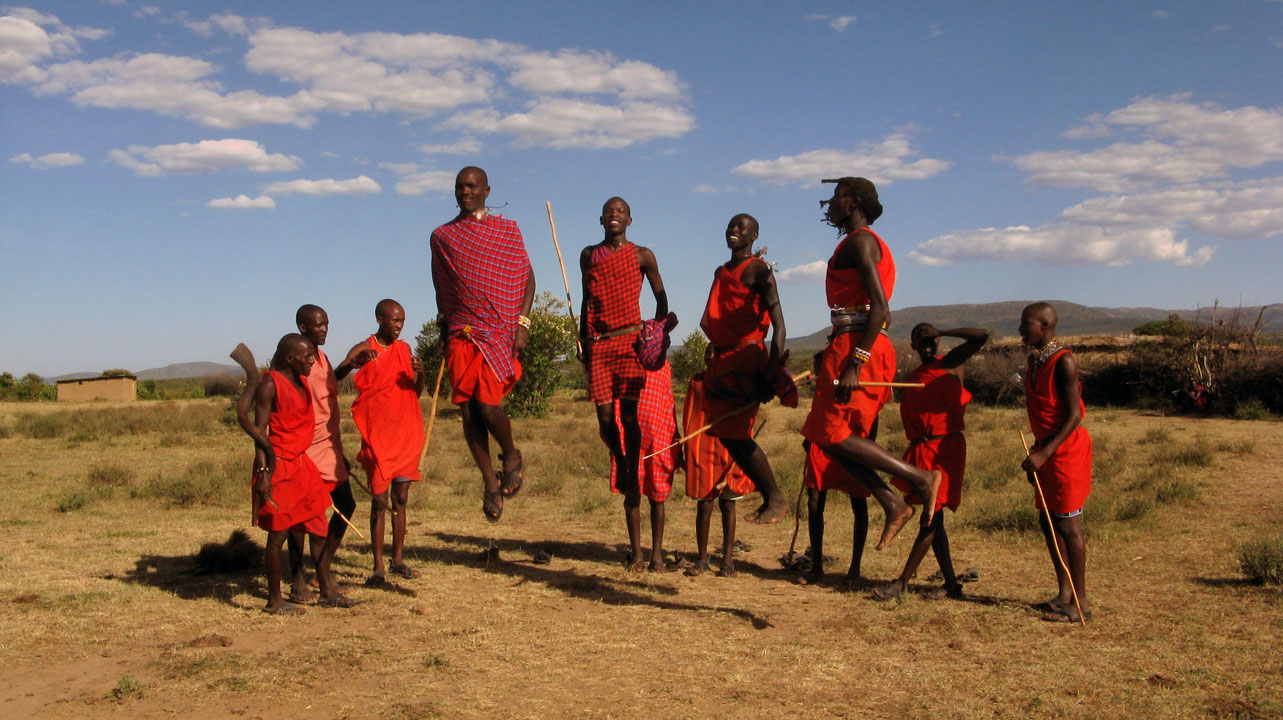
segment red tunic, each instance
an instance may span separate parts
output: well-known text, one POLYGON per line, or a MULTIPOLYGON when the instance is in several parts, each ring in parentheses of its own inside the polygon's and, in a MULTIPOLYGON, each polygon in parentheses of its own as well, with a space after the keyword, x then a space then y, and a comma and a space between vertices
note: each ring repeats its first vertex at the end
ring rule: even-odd
POLYGON ((804 485, 821 491, 834 490, 843 492, 854 498, 868 498, 872 495, 866 488, 834 461, 815 444, 811 443, 808 448, 805 462, 804 485))
MULTIPOLYGON (((881 408, 892 396, 889 388, 856 388, 847 404, 837 404, 833 383, 849 365, 851 355, 864 331, 856 331, 837 334, 823 351, 812 408, 802 429, 803 436, 820 445, 838 444, 850 435, 867 436, 881 408)), ((857 268, 837 269, 835 265, 841 248, 856 233, 850 233, 840 242, 829 260, 826 275, 826 297, 830 307, 839 308, 868 305, 870 298, 857 268)), ((885 334, 879 334, 871 350, 872 357, 859 371, 860 382, 874 381, 889 382, 894 379, 896 364, 894 348, 885 334)), ((891 252, 881 237, 867 227, 855 232, 867 231, 877 240, 880 252, 877 270, 887 301, 891 300, 896 274, 891 252)))
MULTIPOLYGON (((943 367, 940 357, 913 370, 907 378, 908 382, 923 383, 926 387, 906 389, 901 402, 900 413, 906 436, 910 443, 904 454, 905 462, 925 470, 939 469, 944 476, 938 493, 935 510, 946 507, 956 512, 960 503, 966 456, 966 441, 963 433, 965 407, 972 397, 955 375, 943 367)), ((891 480, 897 488, 908 494, 907 502, 920 505, 921 499, 906 480, 896 477, 891 480)))
MULTIPOLYGON (((734 496, 743 496, 755 491, 752 482, 734 462, 719 439, 704 433, 685 442, 686 496, 699 500, 709 499, 719 496, 721 491, 714 492, 719 484, 724 484, 734 496)), ((705 404, 706 400, 701 377, 697 376, 689 381, 683 412, 683 436, 700 428, 710 420, 705 404)))
POLYGON ((313 534, 326 535, 325 511, 330 505, 330 497, 315 463, 305 454, 312 443, 314 428, 314 415, 310 397, 305 388, 298 388, 281 372, 270 370, 265 374, 273 380, 276 390, 275 408, 268 418, 268 435, 277 458, 271 480, 272 486, 271 499, 277 507, 264 501, 258 515, 258 525, 268 531, 288 530, 297 527, 313 534))
MULTIPOLYGON (((1046 501, 1047 509, 1054 513, 1070 513, 1082 508, 1091 488, 1092 445, 1090 435, 1081 423, 1064 441, 1037 472, 1046 501)), ((1055 368, 1062 357, 1071 351, 1062 348, 1039 367, 1034 368, 1032 358, 1027 370, 1025 387, 1027 412, 1034 437, 1039 441, 1049 438, 1062 426, 1068 415, 1068 409, 1058 396, 1055 384, 1055 368)), ((1087 413, 1079 395, 1079 406, 1084 420, 1087 413)), ((1035 503, 1040 510, 1043 506, 1035 494, 1035 503)))
MULTIPOLYGON (((700 327, 710 340, 711 352, 704 377, 709 379, 732 373, 749 376, 760 371, 769 357, 763 342, 770 327, 770 317, 761 294, 743 282, 743 274, 752 263, 766 263, 755 257, 742 261, 733 271, 722 265, 717 268, 700 327)), ((737 439, 749 437, 757 409, 751 408, 715 425, 708 433, 714 436, 737 439)), ((707 414, 712 420, 744 406, 744 402, 728 402, 712 395, 706 396, 707 414)))
POLYGON ((409 346, 403 341, 397 340, 385 349, 380 346, 375 335, 368 339, 368 346, 378 355, 359 369, 354 379, 358 394, 352 405, 353 418, 362 438, 362 446, 357 458, 365 468, 373 493, 379 494, 387 490, 394 478, 403 477, 415 482, 421 480, 418 465, 424 439, 423 415, 420 408, 409 346))
POLYGON ((523 239, 516 223, 496 215, 487 215, 479 219, 471 215, 465 215, 437 228, 430 238, 433 284, 442 306, 438 309, 446 318, 451 338, 466 338, 478 347, 489 369, 501 382, 514 381, 520 372, 512 350, 513 338, 530 270, 530 263, 523 239))
POLYGON ((317 466, 324 481, 333 485, 348 482, 348 469, 342 458, 343 454, 338 401, 338 383, 331 364, 324 352, 317 347, 317 359, 305 380, 312 398, 315 421, 313 438, 307 454, 317 466))
MULTIPOLYGON (((646 373, 646 382, 638 403, 638 416, 641 433, 640 454, 644 457, 670 445, 677 438, 675 412, 675 403, 672 391, 672 378, 670 365, 666 362, 659 370, 646 373)), ((640 461, 638 476, 641 493, 650 499, 662 503, 670 494, 673 474, 681 463, 682 447, 678 445, 649 458, 640 461)), ((610 484, 612 492, 617 492, 617 463, 612 455, 610 484)), ((621 447, 625 441, 617 401, 614 409, 621 447)))
POLYGON ((588 268, 584 275, 586 299, 585 319, 589 340, 587 348, 589 396, 594 404, 605 404, 617 399, 638 399, 645 383, 644 371, 637 360, 634 348, 638 332, 594 341, 590 338, 634 326, 641 330, 640 297, 642 277, 637 247, 630 242, 614 250, 602 245, 592 251, 588 268))

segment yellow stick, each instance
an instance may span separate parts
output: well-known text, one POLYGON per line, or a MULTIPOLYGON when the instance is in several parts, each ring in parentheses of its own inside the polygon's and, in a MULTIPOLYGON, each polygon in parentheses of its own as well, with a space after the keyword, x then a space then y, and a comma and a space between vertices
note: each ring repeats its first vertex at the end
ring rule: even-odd
MULTIPOLYGON (((667 446, 661 449, 642 457, 643 460, 651 458, 706 432, 714 426, 734 416, 761 404, 756 402, 750 402, 718 418, 667 446)), ((795 383, 807 380, 812 374, 811 370, 800 374, 794 378, 795 383)))
MULTIPOLYGON (((429 414, 425 424, 425 438, 418 466, 420 473, 424 472, 424 466, 427 455, 435 421, 439 392, 445 368, 445 359, 443 355, 436 380, 433 393, 429 414)), ((441 346, 444 352, 444 341, 441 346)))
POLYGON ((578 324, 573 309, 573 303, 567 275, 561 249, 559 244, 551 207, 550 201, 546 201, 546 205, 551 232, 563 279, 563 283, 566 291, 569 315, 575 325, 574 331, 576 336, 576 346, 580 357, 582 357, 582 348, 578 336, 579 331, 578 324))
POLYGON ((347 517, 343 515, 341 511, 332 503, 331 508, 335 514, 339 516, 348 526, 353 531, 362 539, 364 539, 364 535, 360 531, 347 517))
MULTIPOLYGON (((1057 558, 1071 586, 1071 591, 1079 616, 1080 622, 1085 628, 1085 618, 1082 611, 1078 595, 1074 585, 1072 575, 1060 550, 1060 544, 1057 539, 1049 510, 1047 506, 1037 471, 1033 471, 1032 474, 1037 492, 1044 511, 1053 543, 1056 549, 1057 558)), ((1027 456, 1029 453, 1029 446, 1023 432, 1019 432, 1027 456)))

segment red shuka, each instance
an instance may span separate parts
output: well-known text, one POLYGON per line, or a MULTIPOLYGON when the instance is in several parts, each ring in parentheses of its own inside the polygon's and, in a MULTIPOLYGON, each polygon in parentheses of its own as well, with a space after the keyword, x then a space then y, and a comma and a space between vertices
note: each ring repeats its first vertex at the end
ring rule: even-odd
POLYGON ((381 347, 376 336, 371 336, 367 344, 378 355, 359 369, 353 380, 358 394, 352 405, 353 419, 362 437, 362 446, 357 458, 365 468, 373 493, 379 494, 388 489, 393 479, 403 477, 413 481, 421 480, 418 465, 424 439, 423 415, 420 408, 409 345, 399 339, 386 348, 381 347))
MULTIPOLYGON (((963 433, 965 407, 972 397, 955 375, 943 367, 940 357, 913 370, 907 378, 908 382, 923 383, 926 387, 907 389, 902 397, 900 413, 906 436, 910 443, 904 454, 904 461, 925 470, 939 469, 943 475, 943 481, 937 493, 936 510, 946 507, 956 512, 960 503, 966 456, 966 441, 963 433)), ((923 502, 909 483, 894 476, 891 483, 908 495, 906 499, 911 505, 923 502)))
MULTIPOLYGON (((646 373, 646 381, 638 403, 638 416, 641 433, 640 454, 644 457, 672 444, 677 438, 675 412, 675 403, 672 391, 672 378, 670 365, 666 362, 659 370, 646 373)), ((672 477, 682 461, 682 447, 677 445, 652 457, 640 461, 638 477, 641 492, 649 499, 659 503, 665 501, 671 492, 672 477)), ((610 484, 612 492, 619 492, 617 486, 618 466, 612 454, 610 484)), ((622 448, 624 440, 619 402, 614 402, 616 426, 619 430, 619 441, 622 448)))
MULTIPOLYGON (((1053 513, 1070 513, 1082 508, 1091 490, 1092 446, 1090 435, 1081 423, 1064 441, 1037 472, 1046 501, 1046 507, 1053 513)), ((1039 442, 1052 436, 1062 425, 1068 415, 1068 409, 1058 396, 1055 384, 1055 367, 1069 349, 1061 349, 1040 366, 1034 367, 1032 357, 1027 371, 1025 387, 1027 412, 1033 434, 1039 442)), ((1080 394, 1079 405, 1084 421, 1087 414, 1080 394)), ((1038 508, 1043 508, 1035 493, 1035 501, 1038 508)))
POLYGON ((273 380, 276 390, 275 408, 268 418, 268 435, 277 458, 271 480, 272 486, 271 499, 277 508, 264 501, 258 513, 258 525, 268 531, 288 530, 300 526, 313 534, 325 535, 325 511, 330 505, 330 497, 315 463, 305 454, 312 443, 314 428, 314 416, 311 400, 306 388, 296 387, 285 374, 270 369, 265 374, 273 380))
MULTIPOLYGON (((744 283, 742 278, 746 269, 753 263, 766 263, 755 257, 743 261, 731 271, 724 265, 717 267, 700 327, 709 339, 712 350, 704 377, 709 379, 730 373, 749 375, 760 370, 769 357, 763 342, 770 327, 770 317, 760 293, 744 283)), ((714 436, 737 439, 749 437, 757 409, 753 408, 737 414, 713 427, 708 433, 714 436)), ((715 419, 743 406, 743 402, 728 402, 709 395, 706 399, 708 416, 715 419)))
MULTIPOLYGON (((710 499, 720 495, 720 490, 713 492, 719 484, 724 484, 734 496, 743 496, 755 491, 752 482, 734 462, 720 440, 706 432, 687 441, 685 445, 686 495, 697 500, 710 499)), ((706 399, 701 376, 695 376, 689 382, 683 412, 683 435, 689 434, 702 427, 711 419, 706 409, 706 399)))
POLYGON ((348 482, 348 469, 342 458, 343 454, 338 401, 338 383, 331 364, 324 352, 317 347, 317 359, 305 380, 313 400, 314 432, 312 443, 306 452, 317 466, 325 482, 335 484, 348 482))
MULTIPOLYGON (((858 331, 836 334, 825 348, 816 380, 816 389, 812 407, 802 430, 803 436, 820 445, 838 444, 852 434, 867 436, 881 408, 892 397, 890 388, 856 388, 847 404, 838 404, 835 397, 833 381, 841 376, 849 364, 852 353, 864 332, 858 331)), ((877 240, 880 252, 877 270, 887 302, 891 300, 896 275, 895 266, 890 250, 880 236, 866 227, 847 235, 836 247, 829 261, 826 276, 826 299, 831 308, 841 308, 867 305, 870 298, 857 268, 837 269, 835 264, 842 246, 858 232, 867 231, 877 240)), ((880 333, 871 350, 872 358, 862 366, 859 375, 860 382, 874 381, 889 382, 894 379, 896 365, 895 350, 886 335, 880 333)))
POLYGON ((858 499, 871 497, 870 492, 836 462, 820 449, 818 445, 811 443, 808 447, 805 463, 804 485, 821 491, 836 490, 858 499))
POLYGON ((641 326, 640 297, 642 277, 637 247, 630 242, 614 250, 602 245, 592 251, 585 277, 586 306, 585 321, 589 337, 587 369, 590 401, 598 405, 609 403, 616 399, 638 399, 645 383, 644 371, 637 360, 634 348, 637 332, 595 341, 590 338, 634 326, 641 326))

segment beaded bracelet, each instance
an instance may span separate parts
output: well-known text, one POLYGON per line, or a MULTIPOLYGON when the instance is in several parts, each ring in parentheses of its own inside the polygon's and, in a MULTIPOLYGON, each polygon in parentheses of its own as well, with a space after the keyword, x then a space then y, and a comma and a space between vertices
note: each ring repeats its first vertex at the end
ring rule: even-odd
POLYGON ((852 351, 852 360, 862 363, 868 362, 872 356, 871 352, 858 347, 852 351))
POLYGON ((517 324, 522 327, 528 329, 531 327, 531 319, 528 317, 523 315, 519 315, 517 320, 517 324))

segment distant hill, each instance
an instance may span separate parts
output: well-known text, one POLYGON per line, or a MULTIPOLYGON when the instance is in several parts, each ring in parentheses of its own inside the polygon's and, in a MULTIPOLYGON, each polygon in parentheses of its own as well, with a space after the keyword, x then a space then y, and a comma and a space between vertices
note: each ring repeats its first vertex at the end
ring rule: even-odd
MULTIPOLYGON (((153 368, 133 373, 140 380, 164 380, 207 377, 208 376, 233 374, 238 376, 244 372, 236 365, 207 362, 190 362, 173 364, 158 368, 153 368)), ((99 377, 101 373, 97 372, 78 372, 59 376, 54 380, 82 379, 99 377)))
MULTIPOLYGON (((888 331, 892 340, 907 340, 911 329, 920 322, 930 322, 941 328, 960 327, 978 327, 990 330, 997 338, 1015 336, 1021 311, 1032 301, 1009 301, 999 303, 920 306, 892 310, 893 321, 888 331)), ((1212 318, 1212 307, 1195 310, 1169 310, 1153 308, 1117 308, 1091 307, 1063 301, 1051 301, 1057 309, 1060 318, 1058 333, 1065 336, 1088 335, 1123 335, 1131 333, 1136 326, 1155 320, 1163 320, 1173 313, 1185 318, 1195 318, 1206 321, 1212 318)), ((1283 303, 1265 306, 1261 327, 1262 332, 1283 332, 1283 303)), ((1237 309, 1240 326, 1253 326, 1262 306, 1246 307, 1239 309, 1222 307, 1215 312, 1219 319, 1228 320, 1237 309)), ((823 346, 830 329, 826 327, 810 335, 788 339, 787 346, 799 349, 817 349, 823 346)))

